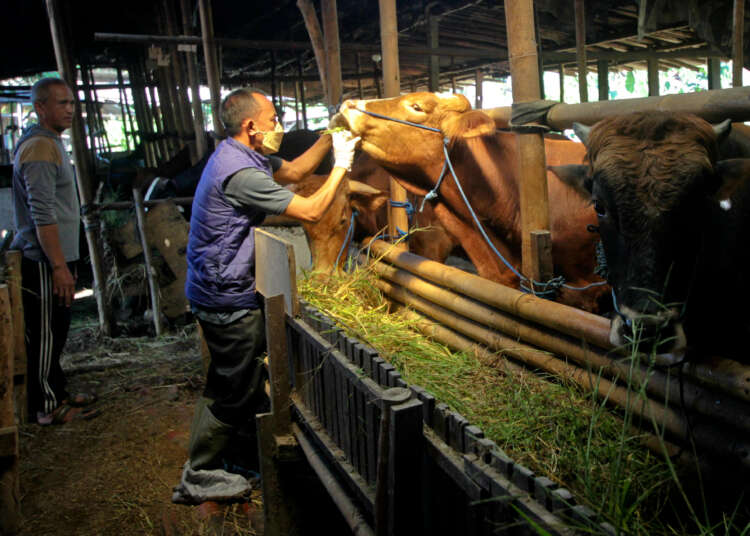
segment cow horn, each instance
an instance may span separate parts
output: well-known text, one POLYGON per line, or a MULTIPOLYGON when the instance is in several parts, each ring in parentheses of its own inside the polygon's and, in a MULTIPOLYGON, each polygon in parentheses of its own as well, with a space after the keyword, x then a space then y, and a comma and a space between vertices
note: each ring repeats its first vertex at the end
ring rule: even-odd
POLYGON ((731 129, 731 119, 727 119, 716 125, 712 125, 713 129, 718 141, 720 142, 730 133, 731 129))
POLYGON ((575 133, 584 145, 586 144, 592 127, 579 123, 575 122, 573 124, 573 129, 575 133))
POLYGON ((375 195, 379 194, 386 193, 378 189, 372 187, 364 183, 354 180, 349 180, 349 189, 350 193, 364 195, 375 195))

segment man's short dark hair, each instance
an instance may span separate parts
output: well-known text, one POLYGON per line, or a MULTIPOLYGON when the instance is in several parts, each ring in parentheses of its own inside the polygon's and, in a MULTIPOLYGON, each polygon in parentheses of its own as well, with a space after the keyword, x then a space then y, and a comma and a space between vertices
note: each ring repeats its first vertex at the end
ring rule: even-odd
POLYGON ((221 107, 221 120, 224 126, 227 136, 233 137, 240 133, 242 122, 249 117, 255 119, 260 110, 260 105, 253 94, 257 94, 268 97, 264 91, 252 87, 238 89, 231 92, 223 99, 221 107))
POLYGON ((50 93, 50 87, 58 85, 68 87, 68 84, 60 78, 52 77, 46 77, 39 80, 32 86, 31 93, 31 97, 32 103, 45 103, 49 97, 50 93))

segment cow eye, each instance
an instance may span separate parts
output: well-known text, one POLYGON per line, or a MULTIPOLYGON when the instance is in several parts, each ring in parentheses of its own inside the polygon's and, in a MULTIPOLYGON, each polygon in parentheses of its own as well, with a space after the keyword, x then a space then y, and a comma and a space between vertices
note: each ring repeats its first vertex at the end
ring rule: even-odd
POLYGON ((412 103, 411 106, 413 110, 418 112, 422 112, 424 110, 416 103, 412 103))
POLYGON ((599 200, 595 200, 594 203, 594 208, 596 213, 598 217, 605 217, 607 213, 607 211, 605 205, 599 200))

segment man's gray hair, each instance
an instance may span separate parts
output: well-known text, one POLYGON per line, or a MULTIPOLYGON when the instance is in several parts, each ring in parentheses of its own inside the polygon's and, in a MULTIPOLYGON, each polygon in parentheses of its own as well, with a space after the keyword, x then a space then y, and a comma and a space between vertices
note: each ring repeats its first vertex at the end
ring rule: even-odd
POLYGON ((260 110, 260 105, 253 94, 258 94, 268 97, 267 93, 257 88, 248 87, 234 90, 223 99, 221 107, 221 120, 225 129, 226 135, 232 137, 240 133, 242 122, 249 117, 255 119, 260 110))
POLYGON ((32 103, 45 103, 49 97, 50 93, 50 87, 58 85, 68 87, 68 84, 63 79, 54 77, 46 77, 39 80, 32 86, 31 93, 31 97, 32 103))

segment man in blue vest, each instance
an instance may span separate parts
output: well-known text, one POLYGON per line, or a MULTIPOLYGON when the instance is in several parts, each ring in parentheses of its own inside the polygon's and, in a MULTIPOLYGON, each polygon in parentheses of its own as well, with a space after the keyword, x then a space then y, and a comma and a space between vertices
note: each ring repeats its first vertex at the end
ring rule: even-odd
POLYGON ((187 256, 188 265, 186 295, 202 329, 211 357, 204 393, 197 405, 191 431, 189 454, 180 483, 174 490, 173 501, 186 504, 247 498, 252 487, 247 478, 257 477, 258 461, 253 415, 268 408, 263 387, 265 370, 259 359, 265 349, 264 319, 255 290, 254 267, 255 248, 253 228, 261 223, 266 214, 279 214, 305 221, 318 221, 330 205, 341 182, 351 165, 358 138, 345 131, 324 136, 302 155, 290 162, 269 155, 278 150, 283 132, 272 103, 261 91, 247 88, 233 91, 221 103, 221 116, 227 135, 210 158, 202 174, 193 202, 187 256), (330 149, 332 137, 335 166, 321 188, 309 197, 301 197, 282 187, 279 183, 294 182, 311 173, 330 149), (252 453, 246 467, 236 467, 226 456, 226 448, 241 428, 245 430, 244 448, 252 453))

